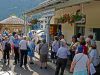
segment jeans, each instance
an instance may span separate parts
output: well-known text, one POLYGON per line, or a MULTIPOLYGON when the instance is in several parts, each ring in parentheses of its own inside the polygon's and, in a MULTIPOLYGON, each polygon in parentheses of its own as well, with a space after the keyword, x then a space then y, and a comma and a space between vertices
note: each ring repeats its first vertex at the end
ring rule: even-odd
POLYGON ((7 58, 9 61, 10 51, 8 50, 4 50, 3 53, 3 58, 5 63, 6 61, 7 58))
POLYGON ((19 63, 19 47, 14 47, 14 51, 15 57, 14 55, 15 63, 16 65, 18 61, 19 63))

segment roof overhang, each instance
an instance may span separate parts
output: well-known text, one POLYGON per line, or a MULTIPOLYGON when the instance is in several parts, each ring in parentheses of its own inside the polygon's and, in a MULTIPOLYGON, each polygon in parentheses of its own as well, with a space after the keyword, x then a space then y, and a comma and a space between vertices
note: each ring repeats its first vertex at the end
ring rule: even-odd
POLYGON ((25 25, 23 24, 4 24, 0 23, 0 25, 18 25, 16 26, 25 25))
MULTIPOLYGON (((37 7, 32 10, 29 11, 25 13, 24 14, 28 16, 39 13, 46 10, 55 8, 55 11, 63 8, 75 5, 83 3, 86 3, 91 1, 93 0, 58 0, 60 2, 50 3, 49 3, 45 5, 41 5, 41 4, 37 7)), ((56 1, 58 1, 56 0, 54 0, 56 1)), ((49 1, 50 0, 48 0, 48 1, 49 1)))

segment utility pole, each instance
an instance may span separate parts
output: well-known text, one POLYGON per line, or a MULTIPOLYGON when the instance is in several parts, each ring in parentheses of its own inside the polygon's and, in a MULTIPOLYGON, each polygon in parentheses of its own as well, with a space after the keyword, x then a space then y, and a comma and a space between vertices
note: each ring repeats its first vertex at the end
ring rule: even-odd
POLYGON ((46 19, 47 24, 46 25, 46 32, 45 30, 46 36, 46 41, 49 45, 50 41, 50 32, 49 34, 50 30, 50 23, 52 16, 54 16, 55 9, 48 9, 50 10, 46 10, 42 12, 43 17, 47 18, 46 19))
POLYGON ((27 33, 27 26, 26 19, 26 15, 24 13, 24 34, 26 37, 27 33))
POLYGON ((50 21, 52 17, 53 16, 48 16, 47 18, 46 16, 47 21, 46 30, 46 40, 48 44, 50 41, 50 21))

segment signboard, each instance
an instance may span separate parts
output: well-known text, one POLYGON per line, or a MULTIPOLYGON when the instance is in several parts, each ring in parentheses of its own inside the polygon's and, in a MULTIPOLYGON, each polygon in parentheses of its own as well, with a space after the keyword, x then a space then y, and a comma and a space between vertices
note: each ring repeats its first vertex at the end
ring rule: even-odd
POLYGON ((48 9, 50 10, 46 10, 41 13, 43 16, 44 17, 54 16, 55 12, 55 9, 48 9))

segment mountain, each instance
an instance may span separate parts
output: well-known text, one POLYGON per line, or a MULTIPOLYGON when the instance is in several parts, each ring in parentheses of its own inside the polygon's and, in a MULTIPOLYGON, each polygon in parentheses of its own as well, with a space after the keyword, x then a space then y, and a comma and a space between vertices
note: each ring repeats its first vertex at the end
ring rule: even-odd
POLYGON ((15 15, 19 17, 23 14, 22 13, 28 10, 30 10, 36 7, 37 5, 38 7, 38 4, 46 0, 0 0, 0 20, 2 20, 12 15, 15 15))

